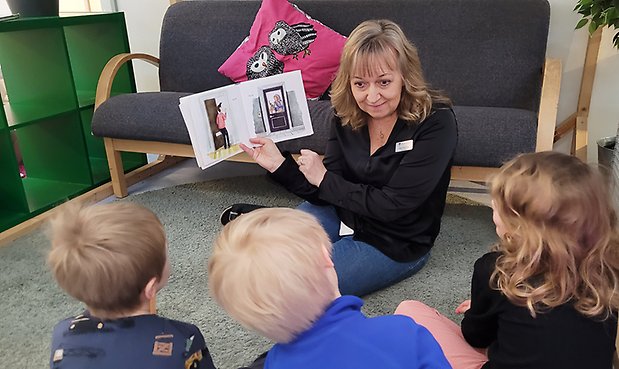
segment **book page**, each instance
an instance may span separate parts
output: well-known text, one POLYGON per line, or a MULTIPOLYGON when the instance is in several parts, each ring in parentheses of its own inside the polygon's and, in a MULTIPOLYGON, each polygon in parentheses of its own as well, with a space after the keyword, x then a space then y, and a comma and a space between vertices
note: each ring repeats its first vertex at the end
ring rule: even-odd
POLYGON ((198 165, 203 169, 241 152, 240 142, 250 146, 249 137, 267 137, 276 142, 311 135, 313 131, 300 71, 294 71, 277 75, 244 82, 187 96, 180 99, 179 106, 187 127, 198 165))
POLYGON ((248 140, 248 131, 239 101, 238 85, 232 85, 180 98, 179 106, 187 127, 198 165, 204 169, 221 161, 242 152, 238 144, 248 140))
POLYGON ((247 120, 252 122, 252 128, 251 137, 267 137, 276 142, 312 135, 313 131, 302 80, 301 73, 299 70, 244 82, 239 85, 247 120))

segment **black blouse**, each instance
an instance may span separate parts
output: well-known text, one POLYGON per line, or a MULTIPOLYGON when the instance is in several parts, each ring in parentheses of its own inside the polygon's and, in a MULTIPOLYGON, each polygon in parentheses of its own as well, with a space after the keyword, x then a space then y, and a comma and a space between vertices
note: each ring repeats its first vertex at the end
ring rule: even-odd
POLYGON ((409 124, 401 119, 397 121, 385 145, 370 156, 370 141, 367 125, 355 131, 349 126, 342 126, 338 117, 333 118, 331 134, 327 145, 324 161, 327 172, 319 188, 308 182, 289 153, 285 153, 286 161, 271 175, 274 179, 299 196, 312 203, 334 205, 341 220, 355 231, 354 238, 372 245, 394 260, 405 262, 415 260, 428 252, 439 232, 450 176, 451 165, 457 141, 457 127, 454 113, 449 107, 434 108, 430 115, 420 124, 409 124))
POLYGON ((471 307, 466 313, 461 324, 462 333, 469 344, 475 347, 483 348, 488 347, 489 361, 481 368, 520 369, 547 369, 551 368, 570 369, 611 369, 617 331, 617 323, 616 316, 603 321, 588 318, 576 311, 571 304, 566 304, 538 314, 533 319, 527 308, 514 305, 499 291, 490 288, 489 281, 499 253, 487 253, 476 261, 472 280, 471 307))

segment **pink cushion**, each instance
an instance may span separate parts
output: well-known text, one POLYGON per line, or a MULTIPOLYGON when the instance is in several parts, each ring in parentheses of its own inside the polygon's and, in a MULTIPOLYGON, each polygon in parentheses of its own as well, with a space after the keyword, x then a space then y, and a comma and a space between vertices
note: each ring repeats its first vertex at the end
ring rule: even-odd
POLYGON ((342 50, 346 38, 311 17, 286 0, 263 0, 250 31, 249 37, 245 39, 237 49, 219 68, 219 72, 236 82, 243 81, 294 70, 301 70, 306 94, 308 98, 316 98, 321 96, 327 89, 334 78, 337 71, 342 50))

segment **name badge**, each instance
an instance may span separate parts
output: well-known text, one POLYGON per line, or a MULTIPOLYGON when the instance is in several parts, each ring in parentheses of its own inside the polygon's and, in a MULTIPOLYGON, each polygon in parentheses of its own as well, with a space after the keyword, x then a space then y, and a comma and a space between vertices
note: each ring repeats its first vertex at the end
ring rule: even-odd
POLYGON ((413 149, 413 141, 411 138, 410 140, 400 141, 402 142, 397 142, 395 148, 395 152, 398 152, 409 151, 413 149))

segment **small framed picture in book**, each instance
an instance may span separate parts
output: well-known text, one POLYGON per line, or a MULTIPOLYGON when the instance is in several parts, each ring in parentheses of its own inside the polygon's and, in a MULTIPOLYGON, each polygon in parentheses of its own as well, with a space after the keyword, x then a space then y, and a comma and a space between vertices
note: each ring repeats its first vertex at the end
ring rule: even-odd
POLYGON ((262 92, 263 94, 264 109, 263 110, 266 120, 265 124, 270 132, 276 132, 286 130, 291 128, 289 110, 289 105, 283 84, 273 87, 263 88, 262 92))

